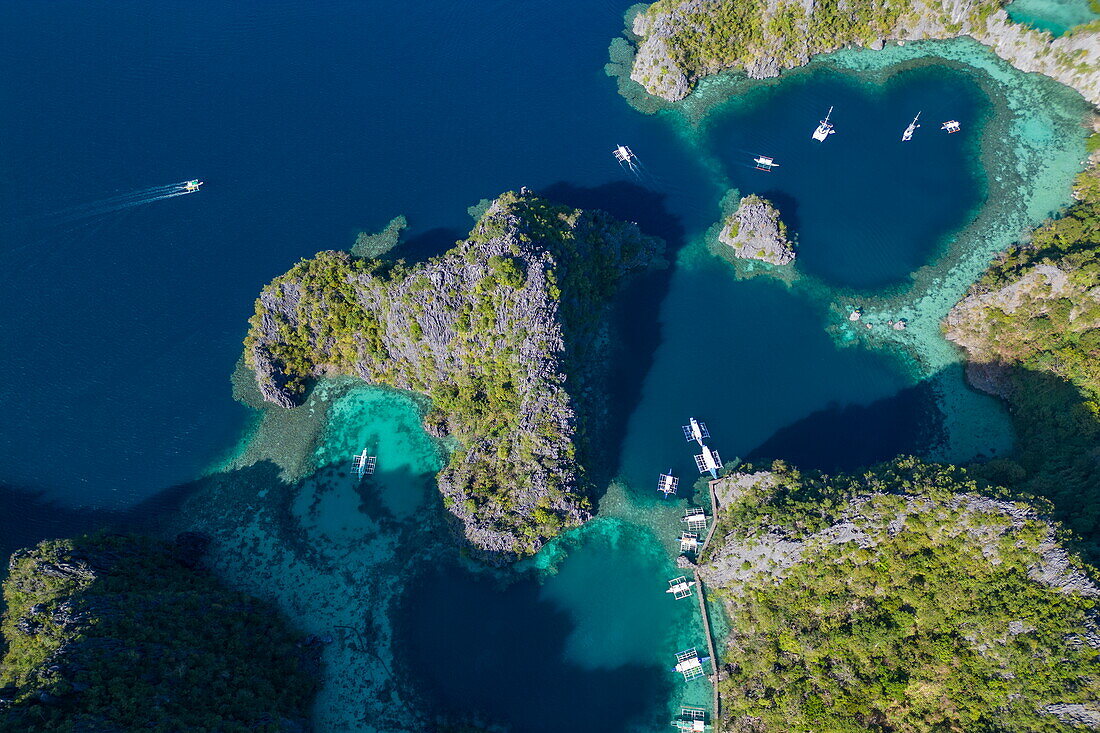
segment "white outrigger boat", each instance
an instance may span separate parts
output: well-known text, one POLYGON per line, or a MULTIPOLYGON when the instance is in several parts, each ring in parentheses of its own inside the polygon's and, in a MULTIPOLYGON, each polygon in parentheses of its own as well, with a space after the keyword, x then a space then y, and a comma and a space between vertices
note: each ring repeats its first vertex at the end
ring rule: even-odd
POLYGON ((668 473, 661 474, 658 483, 658 491, 662 493, 666 498, 676 494, 678 487, 679 479, 671 474, 671 467, 668 473))
POLYGON ((718 451, 710 449, 707 445, 703 445, 701 454, 695 455, 695 460, 700 473, 701 474, 709 472, 716 480, 718 477, 718 472, 722 467, 722 463, 718 451))
POLYGON ((771 157, 760 155, 754 161, 756 169, 766 172, 771 172, 772 169, 780 166, 771 157))
POLYGON ((681 576, 668 581, 669 587, 665 592, 673 594, 674 598, 678 600, 689 597, 693 594, 691 589, 695 584, 695 580, 689 581, 685 576, 681 576))
POLYGON ((706 709, 697 707, 681 707, 680 716, 673 723, 677 730, 689 733, 702 733, 707 730, 706 715, 706 709))
POLYGON ((912 121, 902 134, 902 141, 910 141, 916 129, 921 126, 918 123, 920 113, 919 111, 912 121))
POLYGON ((961 124, 956 120, 948 120, 941 125, 941 130, 944 130, 950 134, 958 132, 961 130, 961 124))
POLYGON ((198 191, 204 182, 194 179, 184 183, 184 191, 189 193, 198 191))
POLYGON ((693 417, 689 419, 689 424, 681 427, 685 438, 688 442, 695 441, 701 446, 704 444, 704 440, 711 437, 705 423, 698 421, 693 417))
POLYGON ((831 106, 824 120, 821 120, 819 125, 812 135, 812 139, 819 141, 825 141, 829 135, 836 133, 833 127, 829 120, 834 107, 831 106))
POLYGON ((636 172, 636 165, 637 157, 630 148, 624 145, 617 145, 612 154, 621 165, 625 164, 632 171, 636 172))
POLYGON ((366 448, 364 448, 361 454, 353 456, 353 471, 360 480, 365 476, 369 475, 373 475, 376 465, 376 457, 369 456, 366 448))

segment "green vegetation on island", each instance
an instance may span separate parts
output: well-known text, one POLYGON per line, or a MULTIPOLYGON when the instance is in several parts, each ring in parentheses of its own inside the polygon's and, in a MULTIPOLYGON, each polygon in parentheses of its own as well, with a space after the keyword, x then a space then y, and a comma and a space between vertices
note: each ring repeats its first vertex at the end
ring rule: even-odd
POLYGON ((1100 680, 1096 602, 1100 590, 1080 569, 1080 560, 1059 547, 1057 530, 1026 504, 982 496, 963 470, 902 458, 851 477, 804 474, 777 462, 768 472, 746 468, 715 486, 723 506, 712 543, 699 566, 711 596, 721 600, 731 626, 721 659, 723 729, 729 731, 1060 731, 1086 728, 1085 722, 1100 723, 1100 680))
MULTIPOLYGON (((796 0, 658 0, 634 17, 630 36, 639 40, 630 68, 630 78, 642 85, 648 93, 674 102, 685 97, 700 78, 726 70, 737 70, 755 78, 765 78, 808 63, 813 56, 851 46, 881 48, 886 40, 916 40, 971 36, 1020 69, 1040 72, 1076 89, 1094 103, 1100 100, 1100 52, 1094 27, 1082 27, 1060 39, 1012 22, 1002 7, 1005 0, 826 0, 807 4, 796 0)), ((621 73, 625 54, 617 48, 611 65, 621 73)))
POLYGON ((1049 498, 1055 505, 1055 515, 1081 537, 1081 549, 1094 563, 1100 556, 1100 463, 1096 458, 1100 443, 1100 178, 1095 167, 1079 177, 1075 190, 1078 201, 1060 216, 1034 231, 1030 239, 1002 255, 945 320, 946 336, 966 350, 970 382, 1008 401, 1017 431, 1017 448, 1011 456, 994 460, 979 470, 988 480, 1049 498))
POLYGON ((204 544, 199 536, 184 535, 173 545, 135 536, 101 535, 67 540, 50 540, 12 555, 9 576, 4 582, 3 656, 0 660, 0 730, 15 733, 75 733, 83 731, 155 731, 166 733, 198 731, 287 733, 304 731, 318 671, 317 647, 304 642, 273 607, 225 587, 197 566, 204 544))
MULTIPOLYGON (((688 5, 679 0, 658 0, 646 10, 647 16, 655 18, 675 13, 680 26, 671 37, 670 58, 683 68, 700 69, 750 68, 759 63, 772 38, 781 38, 785 42, 778 50, 778 61, 783 67, 795 65, 804 57, 855 42, 868 44, 891 34, 903 13, 913 8, 910 0, 852 0, 843 3, 832 0, 813 4, 811 12, 803 2, 781 0, 773 5, 763 0, 706 0, 688 5)), ((996 9, 1000 3, 995 0, 977 4, 974 13, 986 8, 996 9)))
POLYGON ((320 252, 263 288, 245 345, 245 356, 266 399, 289 408, 299 402, 313 378, 329 375, 351 375, 375 384, 419 392, 432 399, 425 423, 431 434, 451 440, 451 460, 437 478, 444 502, 467 541, 486 559, 504 562, 536 551, 547 539, 591 516, 581 471, 589 423, 600 416, 606 361, 605 315, 612 295, 624 274, 645 268, 660 248, 659 242, 601 212, 586 212, 553 204, 526 193, 502 195, 486 209, 469 237, 444 254, 418 265, 356 257, 344 252, 320 252))

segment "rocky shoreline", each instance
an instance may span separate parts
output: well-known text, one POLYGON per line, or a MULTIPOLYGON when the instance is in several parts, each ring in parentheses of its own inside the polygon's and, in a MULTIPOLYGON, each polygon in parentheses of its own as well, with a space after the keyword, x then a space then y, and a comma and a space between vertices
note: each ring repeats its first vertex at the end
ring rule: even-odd
POLYGON ((560 207, 523 192, 502 195, 489 207, 467 239, 443 255, 415 266, 358 258, 344 252, 322 252, 266 286, 257 301, 244 355, 266 400, 285 408, 299 404, 312 378, 347 374, 371 383, 422 393, 433 399, 424 423, 432 435, 454 439, 459 446, 437 478, 444 504, 455 520, 454 528, 474 554, 491 563, 504 563, 535 552, 551 537, 590 518, 591 511, 577 464, 577 438, 588 410, 578 401, 606 358, 601 319, 623 275, 646 268, 663 245, 641 234, 635 225, 622 223, 603 213, 560 207))
POLYGON ((971 0, 919 0, 901 11, 881 2, 871 3, 863 18, 858 10, 841 17, 839 30, 830 26, 827 32, 814 35, 814 8, 804 9, 802 3, 763 3, 735 9, 735 0, 660 0, 633 18, 633 33, 639 40, 630 76, 650 94, 673 102, 685 98, 701 78, 729 69, 741 70, 752 78, 767 78, 808 63, 813 56, 853 45, 879 51, 886 43, 970 36, 1021 71, 1044 74, 1072 88, 1094 105, 1100 104, 1100 29, 1089 26, 1058 38, 1013 22, 997 0, 976 3, 971 0))

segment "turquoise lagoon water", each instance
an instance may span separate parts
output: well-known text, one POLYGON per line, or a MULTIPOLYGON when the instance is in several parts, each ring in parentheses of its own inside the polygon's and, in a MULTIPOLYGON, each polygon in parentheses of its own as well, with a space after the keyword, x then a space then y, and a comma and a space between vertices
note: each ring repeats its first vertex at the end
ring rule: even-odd
POLYGON ((1048 81, 1011 72, 972 44, 909 45, 880 53, 841 53, 805 72, 759 85, 728 77, 711 79, 678 108, 653 117, 630 110, 601 69, 625 8, 615 3, 310 4, 285 0, 252 8, 215 3, 6 4, 0 8, 0 53, 11 72, 0 80, 0 177, 12 193, 0 205, 0 278, 12 297, 0 344, 10 363, 0 467, 4 549, 51 535, 135 518, 164 530, 201 528, 215 537, 214 567, 238 586, 278 602, 304 629, 326 638, 326 681, 314 712, 318 731, 424 730, 441 721, 476 721, 513 730, 663 731, 680 703, 709 705, 710 690, 703 679, 687 685, 668 669, 676 649, 704 645, 698 606, 661 592, 675 571, 673 542, 695 469, 678 427, 691 414, 707 420, 724 459, 786 459, 805 467, 845 470, 910 451, 965 460, 1004 449, 1012 439, 997 404, 969 391, 936 323, 998 248, 1063 203, 1082 152, 1081 101, 1048 81), (668 240, 670 266, 632 282, 614 314, 614 378, 599 518, 509 572, 476 567, 456 553, 431 479, 447 456, 419 427, 419 402, 407 395, 338 381, 321 383, 302 408, 249 413, 231 400, 228 381, 255 293, 266 280, 317 249, 349 245, 360 228, 377 229, 402 212, 413 225, 401 252, 414 259, 447 247, 468 228, 467 205, 522 184, 575 205, 600 206, 668 240), (731 265, 712 238, 730 188, 774 195, 799 233, 802 261, 787 272, 731 265), (208 180, 203 193, 63 226, 40 213, 193 174, 208 180), (360 483, 348 475, 349 456, 365 447, 380 456, 378 474, 360 483), (683 500, 658 500, 655 476, 670 466, 683 477, 683 500), (838 136, 816 148, 807 137, 828 105, 835 105, 838 136), (630 144, 645 165, 638 178, 618 168, 608 153, 618 143, 630 144), (908 149, 895 139, 916 109, 932 118, 908 149), (769 178, 744 166, 755 153, 774 154, 784 166, 769 178), (858 302, 878 330, 852 329, 844 316, 858 302), (933 123, 949 116, 963 120, 965 133, 948 138, 933 123), (900 315, 912 323, 903 333, 880 327, 900 315), (859 203, 873 202, 872 218, 856 218, 859 203))
POLYGON ((1057 38, 1073 27, 1100 19, 1100 13, 1095 12, 1088 0, 1014 0, 1007 7, 1008 14, 1014 21, 1029 25, 1039 30, 1048 31, 1057 38))

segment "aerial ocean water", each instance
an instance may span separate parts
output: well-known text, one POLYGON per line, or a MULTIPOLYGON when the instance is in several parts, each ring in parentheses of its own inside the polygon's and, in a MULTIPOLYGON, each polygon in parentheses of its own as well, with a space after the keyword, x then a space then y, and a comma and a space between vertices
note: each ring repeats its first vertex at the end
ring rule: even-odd
POLYGON ((708 80, 679 107, 649 116, 633 109, 603 68, 627 7, 619 2, 479 3, 278 2, 240 5, 197 2, 5 3, 0 8, 0 185, 0 282, 8 296, 0 337, 4 429, 0 443, 0 550, 114 521, 213 534, 215 568, 239 587, 278 602, 303 630, 326 637, 326 680, 314 713, 318 731, 422 730, 430 721, 471 721, 521 731, 658 731, 681 704, 710 705, 706 680, 686 683, 669 669, 679 648, 705 645, 697 604, 662 592, 676 571, 674 542, 696 469, 679 427, 691 414, 706 420, 723 457, 844 471, 907 452, 964 461, 1005 451, 1013 438, 998 403, 969 390, 937 323, 997 250, 1065 203, 1083 152, 1083 100, 1051 81, 1013 71, 973 43, 911 44, 879 53, 851 51, 761 85, 728 75, 708 80), (344 379, 324 382, 295 410, 245 408, 232 394, 254 400, 246 377, 231 383, 254 298, 264 283, 320 249, 349 248, 360 230, 375 231, 401 213, 411 225, 397 254, 416 259, 445 249, 470 229, 469 205, 523 185, 566 203, 605 209, 668 241, 670 266, 632 281, 616 304, 609 451, 599 518, 511 570, 488 570, 467 562, 449 542, 432 480, 447 451, 420 428, 422 401, 344 379), (799 263, 785 272, 730 262, 713 238, 732 191, 770 196, 798 235, 799 263), (87 205, 197 176, 206 182, 199 193, 105 211, 87 205), (380 458, 378 474, 360 483, 348 475, 350 456, 365 447, 380 458), (671 467, 682 479, 683 500, 663 501, 654 490, 657 474, 671 467), (616 144, 629 144, 645 166, 635 177, 610 156, 616 144), (838 133, 821 146, 808 137, 830 105, 838 133), (918 110, 926 124, 906 148, 898 137, 918 110), (751 169, 755 154, 773 155, 782 166, 770 175, 751 169), (858 305, 875 328, 855 330, 845 316, 858 305), (963 133, 948 136, 937 128, 948 117, 962 121, 963 133), (911 323, 904 332, 885 328, 896 317, 911 323))

